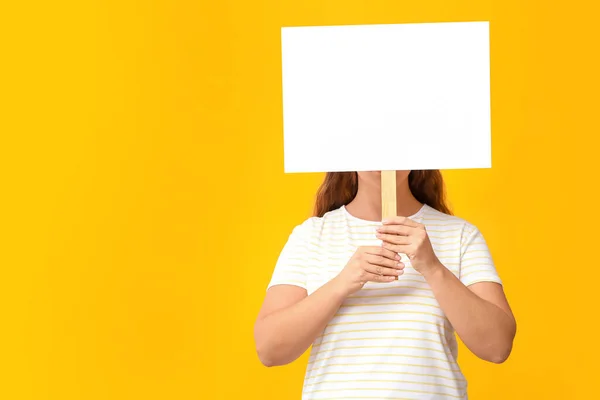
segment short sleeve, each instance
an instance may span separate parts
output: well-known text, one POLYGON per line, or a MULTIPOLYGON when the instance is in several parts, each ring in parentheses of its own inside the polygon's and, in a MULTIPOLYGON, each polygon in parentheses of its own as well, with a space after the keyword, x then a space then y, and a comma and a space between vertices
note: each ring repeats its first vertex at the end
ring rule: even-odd
POLYGON ((485 239, 480 231, 475 227, 471 225, 467 225, 464 232, 463 240, 461 244, 460 277, 461 281, 466 287, 481 282, 494 282, 503 284, 496 269, 485 239))
POLYGON ((309 240, 311 231, 309 221, 306 221, 302 224, 298 225, 293 229, 278 258, 270 281, 267 287, 267 289, 273 286, 283 284, 298 286, 307 289, 307 265, 306 261, 307 257, 307 247, 309 240))

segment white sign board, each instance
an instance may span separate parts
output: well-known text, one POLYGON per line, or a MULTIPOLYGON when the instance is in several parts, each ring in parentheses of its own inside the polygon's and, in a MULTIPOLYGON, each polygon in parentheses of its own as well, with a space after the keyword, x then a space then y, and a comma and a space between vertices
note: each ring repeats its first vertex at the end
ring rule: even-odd
POLYGON ((491 168, 490 78, 489 59, 489 22, 445 22, 437 23, 295 27, 281 28, 284 143, 285 172, 319 172, 389 170, 491 168))

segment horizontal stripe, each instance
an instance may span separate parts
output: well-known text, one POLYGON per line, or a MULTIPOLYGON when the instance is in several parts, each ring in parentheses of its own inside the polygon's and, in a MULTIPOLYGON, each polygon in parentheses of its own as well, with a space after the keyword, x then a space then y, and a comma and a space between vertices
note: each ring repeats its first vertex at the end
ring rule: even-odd
MULTIPOLYGON (((326 243, 327 248, 328 247, 332 247, 337 248, 344 247, 344 248, 348 247, 348 245, 344 243, 326 243)), ((309 245, 318 246, 316 247, 321 247, 325 245, 325 243, 321 242, 308 241, 306 244, 309 245)))
MULTIPOLYGON (((380 362, 376 362, 371 365, 383 366, 381 365, 390 366, 398 366, 416 368, 433 369, 437 370, 450 372, 455 373, 461 373, 460 369, 455 369, 437 366, 438 365, 428 364, 424 365, 422 364, 402 363, 380 362)), ((358 366, 365 365, 362 363, 343 363, 341 364, 327 364, 323 366, 309 368, 306 372, 311 372, 317 370, 323 369, 329 367, 343 367, 347 365, 354 366, 358 366)))
POLYGON ((306 271, 302 270, 289 269, 291 270, 287 271, 288 273, 296 275, 300 275, 303 276, 307 274, 306 271))
POLYGON ((307 248, 307 252, 320 254, 321 253, 338 256, 343 254, 344 255, 352 256, 355 252, 356 248, 350 244, 346 245, 342 245, 334 247, 330 247, 328 244, 322 243, 319 245, 311 245, 307 248))
MULTIPOLYGON (((371 240, 369 241, 382 240, 376 237, 377 232, 373 231, 367 232, 368 231, 360 232, 349 232, 346 230, 339 230, 333 231, 323 231, 321 235, 326 237, 330 241, 339 239, 342 240, 371 240)), ((438 231, 434 236, 429 231, 427 237, 435 239, 456 239, 456 231, 438 231), (448 233, 445 236, 444 233, 448 233), (438 235, 437 233, 442 233, 438 235)))
POLYGON ((437 240, 443 240, 454 239, 453 243, 455 243, 455 241, 456 235, 451 234, 445 235, 434 235, 428 234, 428 238, 430 239, 437 240))
MULTIPOLYGON (((486 256, 477 255, 473 256, 472 254, 468 253, 468 257, 465 258, 465 255, 458 255, 460 254, 454 255, 444 255, 444 260, 450 260, 459 259, 463 261, 482 259, 491 259, 491 257, 489 256, 489 252, 485 251, 488 255, 486 256)), ((436 252, 434 249, 434 253, 436 252)))
POLYGON ((475 246, 487 246, 487 243, 483 240, 475 242, 473 242, 470 243, 466 246, 462 246, 466 248, 471 248, 475 246))
MULTIPOLYGON (((454 237, 455 235, 460 228, 452 227, 454 228, 448 229, 433 229, 429 228, 429 226, 426 226, 426 231, 429 232, 452 232, 454 237)), ((429 225, 431 226, 433 225, 429 225)))
MULTIPOLYGON (((312 348, 319 347, 326 344, 333 343, 352 341, 366 341, 371 340, 376 341, 380 341, 383 339, 380 337, 370 337, 368 338, 359 337, 355 338, 349 338, 337 339, 326 341, 313 345, 312 348)), ((443 346, 442 345, 439 340, 430 339, 421 337, 410 337, 400 336, 402 337, 394 336, 391 337, 387 336, 384 338, 388 341, 401 340, 411 340, 419 342, 421 341, 433 343, 443 346)))
POLYGON ((439 218, 427 217, 423 217, 421 221, 425 225, 429 225, 427 224, 431 221, 442 222, 451 223, 449 222, 456 223, 465 223, 456 218, 439 218))
MULTIPOLYGON (((373 333, 371 332, 392 331, 405 331, 426 333, 430 333, 435 335, 439 335, 441 333, 437 331, 432 331, 424 329, 412 328, 398 327, 400 328, 379 328, 356 330, 339 331, 327 332, 316 337, 318 338, 324 337, 336 334, 355 333, 362 333, 366 332, 373 333)), ((446 331, 447 334, 451 335, 454 333, 446 331)))
POLYGON ((460 251, 460 247, 452 249, 439 249, 439 250, 434 248, 434 252, 437 254, 442 253, 451 253, 458 252, 460 251))
MULTIPOLYGON (((351 296, 347 298, 350 299, 367 299, 384 298, 393 297, 391 298, 400 297, 409 297, 424 298, 428 298, 435 299, 435 296, 431 295, 429 295, 431 296, 408 293, 396 293, 392 294, 377 295, 359 296, 351 296)), ((402 289, 402 287, 397 287, 397 289, 402 289)))
POLYGON ((375 379, 371 380, 361 379, 359 380, 322 380, 317 382, 311 383, 306 384, 305 387, 309 387, 320 384, 345 383, 350 383, 348 382, 357 383, 403 383, 428 386, 450 388, 448 389, 456 390, 456 386, 451 386, 439 383, 418 381, 400 380, 389 380, 375 379))
MULTIPOLYGON (((454 377, 448 377, 443 375, 433 374, 426 374, 407 371, 397 372, 399 371, 375 371, 372 373, 381 374, 390 374, 399 375, 397 374, 419 376, 433 378, 442 379, 455 382, 462 384, 466 384, 466 380, 462 379, 458 379, 454 377)), ((332 375, 344 375, 363 374, 366 372, 362 371, 358 371, 354 372, 350 371, 343 371, 341 372, 331 372, 318 374, 310 376, 310 379, 316 378, 321 376, 332 375)))
POLYGON ((318 351, 310 354, 315 356, 324 353, 340 350, 363 349, 415 349, 420 350, 431 351, 443 354, 448 355, 444 350, 434 349, 425 347, 417 346, 392 346, 384 345, 375 346, 343 346, 335 347, 318 351))
MULTIPOLYGON (((459 221, 445 221, 446 223, 439 224, 435 223, 431 223, 428 221, 433 221, 433 219, 423 219, 424 223, 423 224, 428 228, 432 226, 435 227, 445 227, 452 226, 456 228, 456 230, 458 230, 463 229, 464 225, 464 223, 459 221)), ((434 220, 437 221, 444 221, 442 220, 434 220)))
POLYGON ((482 249, 469 249, 468 251, 468 255, 473 255, 477 253, 479 253, 490 254, 489 249, 488 250, 487 246, 482 246, 482 249))
POLYGON ((396 323, 416 323, 430 325, 445 329, 447 328, 442 324, 439 324, 431 321, 413 320, 364 320, 362 321, 347 321, 334 323, 330 323, 327 325, 328 327, 337 326, 351 325, 362 324, 378 324, 391 323, 389 324, 396 323))
POLYGON ((342 316, 370 315, 391 314, 409 314, 428 315, 446 319, 444 315, 419 311, 409 311, 403 310, 401 311, 388 311, 366 312, 361 312, 343 313, 339 313, 335 314, 335 317, 342 316))
POLYGON ((404 275, 400 275, 400 280, 391 282, 369 282, 359 291, 365 293, 385 291, 386 290, 396 290, 404 288, 410 288, 422 290, 431 290, 431 288, 421 275, 421 279, 414 273, 409 276, 404 275), (416 283, 423 285, 421 287, 413 286, 408 286, 409 283, 413 284, 416 283))
POLYGON ((442 246, 460 246, 461 243, 460 240, 449 241, 437 242, 433 240, 431 242, 434 248, 442 246))
POLYGON ((467 272, 469 273, 461 274, 461 279, 467 278, 466 277, 476 273, 489 273, 489 269, 480 269, 476 270, 467 272))
POLYGON ((354 307, 371 307, 380 306, 401 305, 414 305, 428 307, 432 307, 438 309, 440 309, 439 304, 431 304, 416 302, 393 302, 391 303, 375 303, 353 304, 343 304, 339 307, 341 308, 354 307))
POLYGON ((380 357, 384 358, 397 357, 414 358, 418 359, 440 361, 444 363, 456 364, 451 360, 446 359, 448 358, 438 358, 434 357, 417 355, 409 354, 402 354, 386 353, 384 354, 363 354, 341 355, 336 355, 328 357, 320 358, 317 357, 316 359, 308 362, 308 365, 312 365, 316 363, 332 359, 344 358, 369 357, 380 357))
POLYGON ((415 393, 424 394, 441 395, 456 398, 463 398, 464 396, 459 395, 459 396, 441 392, 435 392, 419 390, 404 389, 386 388, 347 388, 341 389, 337 388, 333 389, 321 389, 304 392, 307 393, 312 393, 332 391, 338 391, 342 390, 347 391, 371 391, 369 390, 378 391, 395 391, 415 393))
POLYGON ((465 261, 480 260, 491 260, 491 257, 489 256, 479 256, 475 257, 471 257, 463 258, 462 260, 463 264, 465 261))
POLYGON ((468 268, 485 267, 490 268, 494 266, 493 262, 490 258, 486 261, 479 260, 473 261, 469 261, 462 263, 461 264, 461 270, 470 269, 468 268))
MULTIPOLYGON (((393 282, 391 283, 395 283, 401 285, 405 283, 405 282, 420 283, 427 285, 428 288, 430 288, 429 284, 424 279, 421 274, 421 279, 410 279, 409 277, 402 275, 401 280, 393 282)), ((397 288, 403 287, 407 287, 405 286, 398 286, 384 287, 382 284, 382 287, 364 287, 360 290, 362 291, 379 290, 393 290, 397 288)), ((416 273, 411 275, 416 276, 416 273)), ((371 283, 373 282, 368 282, 371 283)))
MULTIPOLYGON (((379 291, 384 290, 405 289, 423 290, 432 292, 430 287, 425 287, 407 286, 403 285, 401 286, 396 286, 392 288, 380 287, 382 288, 373 288, 370 290, 377 290, 379 291)), ((348 298, 361 298, 361 296, 351 296, 348 298)), ((376 297, 374 296, 362 296, 362 298, 371 297, 376 297)))

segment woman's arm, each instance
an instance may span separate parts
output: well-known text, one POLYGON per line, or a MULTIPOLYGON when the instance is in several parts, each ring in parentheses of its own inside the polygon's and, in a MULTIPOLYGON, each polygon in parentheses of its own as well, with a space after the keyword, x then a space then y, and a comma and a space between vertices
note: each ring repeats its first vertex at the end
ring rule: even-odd
POLYGON ((345 298, 345 294, 334 281, 330 281, 308 296, 306 290, 300 287, 289 285, 276 285, 269 289, 255 325, 254 333, 258 357, 265 366, 276 366, 288 364, 296 359, 304 353, 336 313, 345 298))
POLYGON ((303 354, 334 316, 346 297, 362 288, 367 281, 384 283, 395 281, 403 272, 404 265, 399 264, 400 257, 392 251, 379 247, 364 246, 358 248, 341 272, 334 278, 308 296, 306 290, 298 286, 282 284, 272 286, 268 291, 255 325, 255 341, 259 358, 265 366, 274 366, 288 364, 303 354))
POLYGON ((494 282, 480 282, 467 287, 450 271, 438 262, 438 264, 424 269, 423 275, 432 289, 437 300, 448 319, 465 345, 477 356, 485 360, 496 363, 502 363, 509 357, 516 332, 516 322, 507 301, 501 285, 494 282))
MULTIPOLYGON (((440 262, 433 249, 424 225, 403 217, 395 217, 385 222, 378 230, 378 236, 383 242, 383 247, 408 256, 414 269, 422 274, 430 286, 441 308, 463 342, 477 356, 485 360, 497 363, 504 362, 510 354, 516 331, 516 323, 507 301, 501 285, 494 282, 484 282, 474 283, 467 286, 440 262)), ((475 268, 472 264, 468 268, 475 268)))

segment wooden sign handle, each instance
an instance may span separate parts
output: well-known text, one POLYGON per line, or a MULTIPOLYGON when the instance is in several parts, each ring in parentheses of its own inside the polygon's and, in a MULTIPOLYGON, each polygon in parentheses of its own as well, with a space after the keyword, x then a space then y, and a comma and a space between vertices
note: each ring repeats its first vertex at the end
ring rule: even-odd
POLYGON ((382 219, 392 217, 397 215, 396 183, 396 171, 381 171, 381 188, 382 210, 382 219))

